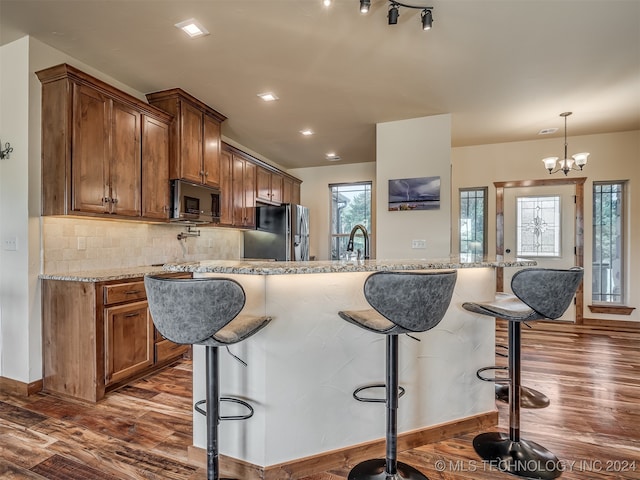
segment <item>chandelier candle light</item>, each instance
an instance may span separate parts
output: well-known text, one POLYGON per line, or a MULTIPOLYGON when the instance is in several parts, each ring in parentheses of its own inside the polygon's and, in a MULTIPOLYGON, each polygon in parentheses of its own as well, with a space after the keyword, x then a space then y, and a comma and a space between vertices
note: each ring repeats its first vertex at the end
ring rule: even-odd
POLYGON ((542 160, 546 168, 550 174, 556 173, 562 171, 566 176, 570 170, 577 170, 582 171, 584 166, 587 164, 589 153, 585 152, 579 153, 572 155, 572 158, 568 158, 567 151, 567 117, 573 113, 571 112, 564 112, 559 115, 564 118, 565 123, 564 132, 564 158, 558 162, 559 158, 557 157, 547 157, 542 160))

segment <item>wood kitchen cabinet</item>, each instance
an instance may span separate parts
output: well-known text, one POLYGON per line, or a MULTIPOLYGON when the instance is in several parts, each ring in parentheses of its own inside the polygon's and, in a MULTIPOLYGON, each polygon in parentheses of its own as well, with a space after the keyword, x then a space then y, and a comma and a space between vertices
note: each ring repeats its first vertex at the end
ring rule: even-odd
POLYGON ((255 163, 251 161, 250 157, 237 149, 225 144, 221 153, 221 216, 220 225, 231 226, 243 228, 255 228, 255 209, 256 173, 257 167, 255 163))
POLYGON ((257 176, 256 200, 266 203, 270 203, 280 205, 283 200, 283 177, 281 174, 263 167, 257 167, 257 176))
POLYGON ((181 89, 177 88, 146 94, 149 103, 162 109, 173 115, 175 119, 171 127, 170 142, 170 178, 186 180, 193 183, 202 184, 215 188, 220 188, 220 174, 221 124, 226 117, 181 89))
POLYGON ((247 227, 255 227, 255 203, 256 165, 239 155, 233 154, 233 161, 232 185, 233 197, 233 222, 234 226, 247 227))
POLYGON ((42 215, 70 215, 113 216, 131 218, 169 219, 169 181, 166 168, 156 168, 167 160, 169 127, 172 118, 169 114, 119 90, 66 64, 62 64, 36 73, 42 84, 42 215))
POLYGON ((291 177, 285 176, 283 178, 282 203, 300 204, 300 188, 301 182, 298 180, 291 177))
POLYGON ((142 217, 146 218, 163 220, 168 218, 170 206, 170 191, 168 187, 169 171, 169 124, 143 114, 142 119, 142 217))
MULTIPOLYGON (((178 345, 161 337, 154 328, 148 309, 143 277, 99 282, 57 280, 46 279, 42 281, 43 355, 43 389, 48 392, 92 402, 98 401, 109 391, 125 384, 131 380, 167 365, 189 351, 189 345, 178 345)), ((184 274, 172 274, 172 276, 184 276, 184 274)))

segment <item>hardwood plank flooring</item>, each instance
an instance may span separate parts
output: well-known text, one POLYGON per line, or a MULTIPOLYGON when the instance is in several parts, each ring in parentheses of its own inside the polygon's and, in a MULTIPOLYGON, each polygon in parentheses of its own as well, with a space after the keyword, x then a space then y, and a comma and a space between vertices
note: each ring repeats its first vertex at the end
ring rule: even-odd
MULTIPOLYGON (((188 462, 187 449, 191 442, 191 361, 185 360, 109 394, 96 406, 39 393, 28 398, 0 392, 0 479, 98 480, 161 479, 190 480, 206 478, 205 468, 188 462)), ((523 328, 523 383, 545 393, 552 401, 546 409, 521 411, 521 437, 544 445, 558 456, 565 470, 561 478, 565 480, 640 479, 640 330, 610 331, 605 328, 535 323, 532 329, 523 328)), ((413 465, 433 480, 483 480, 517 478, 482 463, 471 446, 477 432, 399 453, 399 460, 413 465)), ((345 480, 351 465, 309 476, 300 480, 345 480)), ((499 431, 508 431, 507 404, 496 402, 500 415, 499 431)), ((499 323, 496 338, 506 344, 506 328, 499 323)), ((506 366, 506 359, 498 356, 496 362, 506 366)))

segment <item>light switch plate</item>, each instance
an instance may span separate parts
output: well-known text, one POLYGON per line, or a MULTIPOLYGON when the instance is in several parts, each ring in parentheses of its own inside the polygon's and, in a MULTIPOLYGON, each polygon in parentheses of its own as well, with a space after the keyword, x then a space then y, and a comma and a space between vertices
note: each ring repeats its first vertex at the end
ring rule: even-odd
POLYGON ((3 249, 7 251, 16 251, 18 248, 17 241, 17 237, 5 237, 3 240, 3 249))

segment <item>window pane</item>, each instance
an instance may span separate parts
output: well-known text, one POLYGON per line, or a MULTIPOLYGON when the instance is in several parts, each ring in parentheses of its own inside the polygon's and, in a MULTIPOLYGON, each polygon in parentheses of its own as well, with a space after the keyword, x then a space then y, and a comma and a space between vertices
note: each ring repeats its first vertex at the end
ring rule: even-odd
POLYGON ((561 225, 560 210, 560 196, 531 196, 531 197, 517 197, 516 221, 517 225, 517 255, 532 257, 557 257, 561 255, 560 246, 560 229, 561 225))
POLYGON ((623 303, 624 298, 623 251, 623 217, 624 182, 604 183, 593 182, 593 227, 592 300, 596 302, 623 303))
POLYGON ((485 186, 484 188, 464 189, 460 189, 460 242, 459 247, 462 261, 472 261, 486 254, 486 238, 485 234, 486 226, 487 190, 485 186))
MULTIPOLYGON (((371 228, 371 182, 362 183, 330 185, 331 201, 331 259, 347 259, 351 255, 346 251, 349 235, 353 227, 360 224, 366 228, 370 238, 372 233, 371 228)), ((354 251, 361 250, 364 254, 364 238, 359 231, 354 240, 354 251)))

